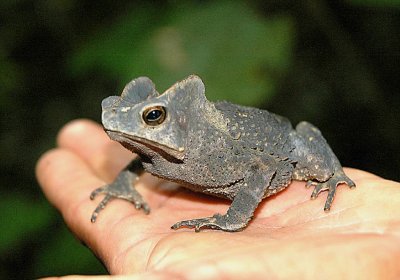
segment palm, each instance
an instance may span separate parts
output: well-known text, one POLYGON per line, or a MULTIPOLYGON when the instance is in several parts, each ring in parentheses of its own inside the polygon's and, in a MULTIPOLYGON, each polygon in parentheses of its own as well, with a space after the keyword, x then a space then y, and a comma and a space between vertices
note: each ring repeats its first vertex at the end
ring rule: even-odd
POLYGON ((63 214, 66 221, 74 232, 102 259, 111 273, 130 273, 163 271, 163 275, 195 275, 199 277, 213 275, 232 277, 256 275, 298 277, 300 272, 311 275, 334 275, 340 271, 362 273, 369 269, 368 275, 388 273, 387 265, 396 260, 391 254, 400 252, 397 237, 400 225, 396 217, 400 199, 400 189, 397 183, 384 180, 365 172, 348 169, 347 174, 357 183, 357 189, 351 191, 344 185, 339 187, 335 201, 329 214, 323 211, 326 195, 322 194, 315 201, 310 201, 311 191, 304 188, 304 182, 293 182, 289 188, 275 196, 263 201, 257 210, 254 219, 244 231, 235 233, 207 230, 197 233, 190 229, 171 230, 170 226, 180 220, 204 217, 225 212, 230 202, 190 192, 168 182, 163 182, 146 174, 138 185, 138 189, 152 208, 150 215, 145 215, 123 200, 113 200, 99 216, 95 224, 90 223, 90 215, 98 203, 89 200, 90 191, 112 179, 132 157, 130 153, 108 139, 99 126, 81 120, 61 132, 59 139, 60 148, 44 156, 38 165, 38 177, 48 198, 63 214), (386 268, 382 271, 378 257, 385 264, 386 268), (384 252, 377 256, 370 255, 375 251, 384 252))

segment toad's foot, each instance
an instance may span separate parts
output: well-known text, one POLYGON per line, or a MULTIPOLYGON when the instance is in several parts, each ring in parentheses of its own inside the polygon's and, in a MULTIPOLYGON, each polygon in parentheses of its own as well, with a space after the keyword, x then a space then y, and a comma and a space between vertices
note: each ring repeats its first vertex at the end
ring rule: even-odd
POLYGON ((324 207, 324 211, 329 211, 331 207, 336 191, 338 185, 343 183, 347 184, 350 188, 355 188, 356 186, 354 182, 349 178, 346 176, 342 170, 335 172, 333 176, 328 180, 325 182, 319 182, 311 181, 311 180, 307 182, 306 187, 315 186, 311 196, 311 200, 317 198, 319 194, 323 191, 324 191, 328 190, 328 194, 326 202, 324 207))
POLYGON ((171 229, 178 229, 182 227, 193 228, 195 229, 195 232, 199 232, 203 228, 207 228, 220 230, 227 231, 238 231, 244 228, 246 224, 240 223, 235 223, 230 220, 227 215, 216 214, 211 217, 195 219, 183 221, 178 222, 171 226, 171 229))
POLYGON ((90 198, 92 200, 99 194, 105 194, 104 198, 99 204, 94 211, 91 217, 91 222, 95 222, 100 211, 104 209, 108 202, 114 198, 119 198, 124 199, 133 203, 136 209, 143 209, 146 214, 150 213, 150 209, 148 205, 143 199, 141 195, 136 190, 131 183, 138 179, 137 175, 129 171, 122 171, 112 183, 98 188, 91 193, 90 198))
POLYGON ((255 165, 248 173, 244 182, 242 182, 242 186, 236 195, 227 211, 225 215, 216 214, 211 217, 182 221, 175 224, 170 228, 177 229, 183 227, 194 228, 197 233, 203 228, 208 228, 232 232, 243 230, 247 225, 254 214, 255 209, 257 208, 265 193, 275 173, 273 169, 263 165, 259 166, 255 165), (254 187, 246 187, 250 185, 254 187))

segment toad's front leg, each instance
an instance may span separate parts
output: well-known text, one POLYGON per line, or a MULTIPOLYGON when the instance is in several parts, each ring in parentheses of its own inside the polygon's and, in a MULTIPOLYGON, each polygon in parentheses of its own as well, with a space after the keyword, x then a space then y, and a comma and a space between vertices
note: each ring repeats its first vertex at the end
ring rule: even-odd
POLYGON ((182 227, 194 228, 196 232, 203 228, 209 228, 232 232, 241 230, 245 228, 250 220, 253 216, 255 210, 264 196, 267 189, 275 172, 266 168, 254 167, 248 174, 242 182, 240 182, 241 186, 239 191, 235 197, 226 214, 222 215, 220 214, 216 214, 211 217, 182 221, 178 222, 171 227, 173 229, 178 229, 182 227))
POLYGON ((150 209, 148 205, 143 199, 139 192, 136 191, 133 184, 138 179, 140 174, 142 174, 144 170, 142 165, 140 159, 135 159, 123 170, 119 173, 117 177, 113 182, 109 184, 96 189, 91 193, 90 197, 92 200, 99 194, 105 194, 105 196, 96 208, 93 213, 91 219, 94 224, 100 211, 103 210, 109 201, 114 198, 119 198, 124 199, 133 203, 137 209, 143 209, 146 214, 150 213, 150 209))

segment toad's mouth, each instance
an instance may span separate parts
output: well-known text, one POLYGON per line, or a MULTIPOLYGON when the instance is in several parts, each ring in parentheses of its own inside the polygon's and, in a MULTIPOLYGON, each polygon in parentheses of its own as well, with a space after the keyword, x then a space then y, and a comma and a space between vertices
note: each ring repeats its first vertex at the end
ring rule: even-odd
POLYGON ((111 139, 118 142, 122 145, 127 149, 133 152, 151 158, 155 154, 161 155, 161 156, 170 161, 182 161, 185 155, 184 150, 180 151, 162 144, 151 141, 147 139, 142 138, 117 131, 105 129, 105 131, 111 139))

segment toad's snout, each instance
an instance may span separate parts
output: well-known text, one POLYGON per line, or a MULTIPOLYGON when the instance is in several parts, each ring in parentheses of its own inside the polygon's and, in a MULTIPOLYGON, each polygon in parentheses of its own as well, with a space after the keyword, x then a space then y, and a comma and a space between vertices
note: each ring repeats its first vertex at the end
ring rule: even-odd
POLYGON ((109 130, 113 131, 118 130, 117 111, 116 109, 118 105, 119 101, 119 97, 115 96, 111 96, 109 97, 104 99, 101 104, 102 108, 102 123, 104 127, 105 130, 109 130))

